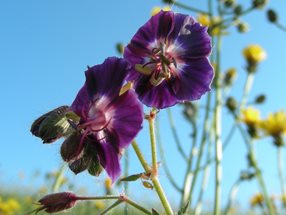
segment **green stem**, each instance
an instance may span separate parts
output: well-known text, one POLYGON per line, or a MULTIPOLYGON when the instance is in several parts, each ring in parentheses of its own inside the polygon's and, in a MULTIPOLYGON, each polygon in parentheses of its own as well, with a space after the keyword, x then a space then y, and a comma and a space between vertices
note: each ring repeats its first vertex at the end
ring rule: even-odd
POLYGON ((162 188, 160 183, 157 177, 153 177, 155 178, 152 178, 153 185, 159 197, 164 208, 167 215, 172 215, 173 213, 172 209, 167 199, 163 189, 162 188))
POLYGON ((150 172, 151 170, 150 166, 147 163, 136 141, 134 139, 132 142, 132 146, 140 162, 146 173, 150 172))
POLYGON ((181 200, 181 207, 183 207, 190 198, 191 196, 189 191, 188 193, 188 188, 191 187, 191 183, 193 178, 192 165, 193 161, 193 157, 195 153, 196 146, 197 128, 196 123, 193 121, 191 121, 193 128, 193 134, 192 136, 193 140, 192 145, 188 159, 184 180, 183 188, 183 192, 181 200))
POLYGON ((198 175, 200 169, 201 161, 207 138, 209 129, 209 114, 210 112, 208 110, 210 106, 211 102, 211 94, 209 93, 207 97, 207 101, 204 119, 203 132, 197 160, 195 168, 193 175, 193 178, 190 186, 186 186, 188 185, 187 180, 188 182, 187 176, 188 178, 191 168, 191 163, 187 163, 189 164, 188 166, 187 173, 188 173, 185 178, 184 189, 184 193, 183 198, 182 205, 186 204, 186 200, 190 202, 190 205, 192 205, 192 197, 193 192, 196 182, 198 175), (186 190, 186 189, 189 189, 187 193, 186 190))
POLYGON ((135 202, 128 198, 127 197, 124 201, 128 204, 132 206, 142 212, 149 215, 152 215, 152 212, 143 207, 135 202))
POLYGON ((240 111, 244 108, 247 103, 247 98, 252 87, 254 79, 254 73, 248 73, 246 81, 244 87, 243 94, 240 105, 239 109, 240 111))
POLYGON ((235 121, 231 128, 224 142, 223 143, 223 152, 225 150, 230 142, 230 141, 233 136, 235 130, 237 126, 236 125, 237 121, 236 123, 235 121))
POLYGON ((122 203, 122 200, 117 200, 116 202, 111 205, 106 209, 102 212, 99 214, 102 215, 109 213, 108 212, 117 206, 122 203))
POLYGON ((221 36, 219 33, 217 40, 216 64, 216 71, 215 86, 216 90, 215 105, 215 162, 215 200, 214 211, 214 215, 220 215, 221 191, 222 169, 221 163, 222 161, 222 151, 221 130, 221 122, 222 118, 221 114, 222 110, 222 98, 220 86, 220 72, 221 74, 220 68, 221 36))
POLYGON ((266 205, 268 209, 269 215, 274 215, 275 213, 274 209, 268 194, 265 183, 262 176, 260 168, 258 166, 257 161, 255 155, 253 144, 253 140, 252 138, 249 142, 250 147, 249 148, 249 158, 254 169, 255 169, 256 177, 260 186, 264 197, 266 202, 266 205))
POLYGON ((64 177, 64 175, 65 165, 62 165, 56 176, 56 178, 53 184, 52 188, 52 192, 54 193, 58 191, 61 185, 62 181, 64 177))
POLYGON ((285 198, 286 196, 285 185, 283 171, 283 162, 282 147, 278 146, 277 149, 278 166, 279 178, 281 189, 282 194, 282 198, 285 198))
POLYGON ((286 31, 286 27, 280 23, 278 22, 273 23, 280 29, 284 31, 286 31))
POLYGON ((176 1, 172 4, 174 5, 184 9, 198 13, 204 14, 208 15, 209 13, 205 11, 189 6, 179 2, 176 1))
MULTIPOLYGON (((194 214, 197 215, 201 214, 202 209, 202 205, 203 195, 205 193, 208 183, 210 172, 210 164, 209 164, 204 167, 204 169, 203 180, 202 180, 200 192, 199 194, 197 203, 194 210, 194 214)), ((212 144, 209 143, 207 155, 207 160, 210 159, 211 155, 212 144)))
POLYGON ((77 197, 77 200, 85 201, 88 200, 108 200, 117 199, 117 200, 121 198, 121 196, 115 195, 106 195, 108 196, 103 196, 87 197, 77 197))
POLYGON ((106 213, 118 205, 123 202, 132 206, 144 213, 150 215, 152 214, 152 212, 145 208, 140 205, 127 197, 128 196, 122 195, 118 196, 112 195, 113 196, 109 195, 111 196, 105 196, 87 197, 77 197, 77 200, 85 201, 88 200, 106 200, 117 199, 117 201, 101 213, 101 214, 105 214, 106 213))
MULTIPOLYGON (((156 115, 154 113, 154 116, 150 116, 148 119, 149 124, 149 128, 150 138, 151 146, 152 162, 152 173, 156 175, 158 174, 157 165, 157 154, 156 145, 155 128, 154 123, 156 115)), ((150 115, 152 115, 151 113, 150 115)))
MULTIPOLYGON (((124 155, 125 153, 125 164, 124 162, 125 166, 124 164, 125 168, 124 175, 126 177, 130 174, 128 173, 129 167, 129 153, 128 149, 126 149, 124 155)), ((124 185, 124 189, 125 195, 128 195, 128 184, 130 184, 125 182, 124 185)), ((124 211, 124 215, 127 215, 128 213, 127 203, 126 205, 125 203, 124 211)))
POLYGON ((224 215, 228 215, 230 211, 232 205, 236 197, 236 195, 238 191, 240 184, 241 180, 239 178, 234 184, 231 189, 229 196, 227 205, 225 211, 224 215))
POLYGON ((168 115, 169 123, 170 124, 172 133, 175 140, 175 142, 177 146, 177 148, 179 152, 185 161, 189 160, 187 159, 187 155, 185 153, 183 149, 177 133, 173 118, 171 109, 169 107, 167 110, 168 115))
POLYGON ((171 184, 177 191, 181 193, 183 192, 181 188, 178 185, 174 179, 171 173, 171 172, 168 167, 164 153, 164 149, 163 148, 161 139, 160 130, 159 122, 158 117, 156 123, 157 136, 157 140, 159 148, 160 157, 163 165, 162 165, 167 177, 171 184))
MULTIPOLYGON (((165 210, 167 215, 172 215, 173 213, 169 203, 163 190, 157 177, 158 176, 153 176, 152 180, 153 184, 154 187, 158 195, 165 210)), ((133 148, 141 164, 146 172, 148 172, 152 171, 151 169, 145 160, 135 140, 133 140, 132 143, 133 148)))

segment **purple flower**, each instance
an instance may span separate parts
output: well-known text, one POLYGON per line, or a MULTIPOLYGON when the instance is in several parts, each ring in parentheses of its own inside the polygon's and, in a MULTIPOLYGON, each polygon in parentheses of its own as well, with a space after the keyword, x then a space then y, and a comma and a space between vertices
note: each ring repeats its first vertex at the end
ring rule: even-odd
POLYGON ((141 104, 137 98, 137 94, 131 89, 121 95, 119 94, 130 68, 126 60, 113 57, 105 60, 103 64, 92 67, 85 72, 86 78, 86 82, 79 92, 72 105, 71 108, 76 114, 80 116, 80 121, 77 127, 81 130, 81 140, 78 149, 82 150, 84 144, 89 144, 90 148, 94 149, 100 163, 106 171, 113 181, 120 175, 120 166, 119 159, 123 149, 127 147, 142 127, 143 117, 143 109, 141 104))
POLYGON ((174 105, 179 102, 197 100, 205 93, 210 90, 210 85, 214 75, 213 69, 207 57, 211 52, 211 44, 210 37, 207 32, 207 28, 201 25, 189 16, 169 11, 167 12, 161 11, 140 28, 134 36, 124 52, 124 58, 134 67, 129 75, 128 80, 134 81, 135 89, 140 99, 145 105, 162 109, 174 105))

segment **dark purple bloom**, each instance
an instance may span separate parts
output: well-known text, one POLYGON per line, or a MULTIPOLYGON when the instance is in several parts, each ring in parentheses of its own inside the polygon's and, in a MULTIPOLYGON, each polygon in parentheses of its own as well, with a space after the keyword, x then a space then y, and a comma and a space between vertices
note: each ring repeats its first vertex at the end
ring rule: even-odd
POLYGON ((81 150, 83 144, 90 144, 91 148, 95 148, 100 163, 106 171, 113 181, 120 175, 120 166, 119 161, 123 148, 127 147, 142 127, 143 117, 143 109, 141 104, 137 98, 137 94, 131 89, 121 95, 120 92, 130 68, 126 60, 113 57, 105 60, 103 64, 89 68, 85 73, 86 77, 86 81, 72 105, 71 108, 76 114, 80 116, 80 121, 78 125, 82 135, 79 148, 81 150))
POLYGON ((134 81, 136 91, 141 101, 149 107, 164 108, 174 105, 179 102, 197 100, 206 92, 210 90, 210 85, 214 75, 213 69, 207 57, 211 52, 211 44, 210 37, 207 32, 207 28, 201 25, 189 16, 169 11, 167 12, 161 11, 140 28, 134 36, 124 52, 124 57, 133 67, 128 79, 134 81))

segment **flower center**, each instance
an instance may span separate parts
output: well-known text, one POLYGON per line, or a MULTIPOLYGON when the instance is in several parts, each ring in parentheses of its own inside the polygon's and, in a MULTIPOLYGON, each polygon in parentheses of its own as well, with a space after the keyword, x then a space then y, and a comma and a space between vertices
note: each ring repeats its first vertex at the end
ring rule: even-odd
POLYGON ((171 78, 173 76, 175 76, 175 69, 177 68, 177 64, 175 59, 170 53, 166 51, 166 46, 161 43, 160 42, 159 47, 153 48, 150 56, 148 57, 147 62, 142 65, 140 64, 135 65, 135 69, 142 74, 146 75, 151 76, 149 81, 153 86, 157 86, 162 83, 162 81, 166 79, 167 80, 171 78))
POLYGON ((95 134, 105 129, 110 121, 105 113, 102 109, 98 107, 97 102, 94 102, 91 106, 85 118, 85 122, 79 125, 80 128, 85 130, 85 132, 89 133, 93 133, 95 134))

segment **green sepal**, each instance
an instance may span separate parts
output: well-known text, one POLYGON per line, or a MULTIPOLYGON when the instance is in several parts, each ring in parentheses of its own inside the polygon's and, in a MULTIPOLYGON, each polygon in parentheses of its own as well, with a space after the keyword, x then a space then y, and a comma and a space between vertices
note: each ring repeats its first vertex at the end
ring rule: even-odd
POLYGON ((139 177, 140 179, 143 174, 144 173, 142 173, 138 173, 140 174, 136 174, 128 176, 124 178, 120 179, 120 181, 128 181, 126 182, 131 181, 135 181, 139 179, 139 177))

